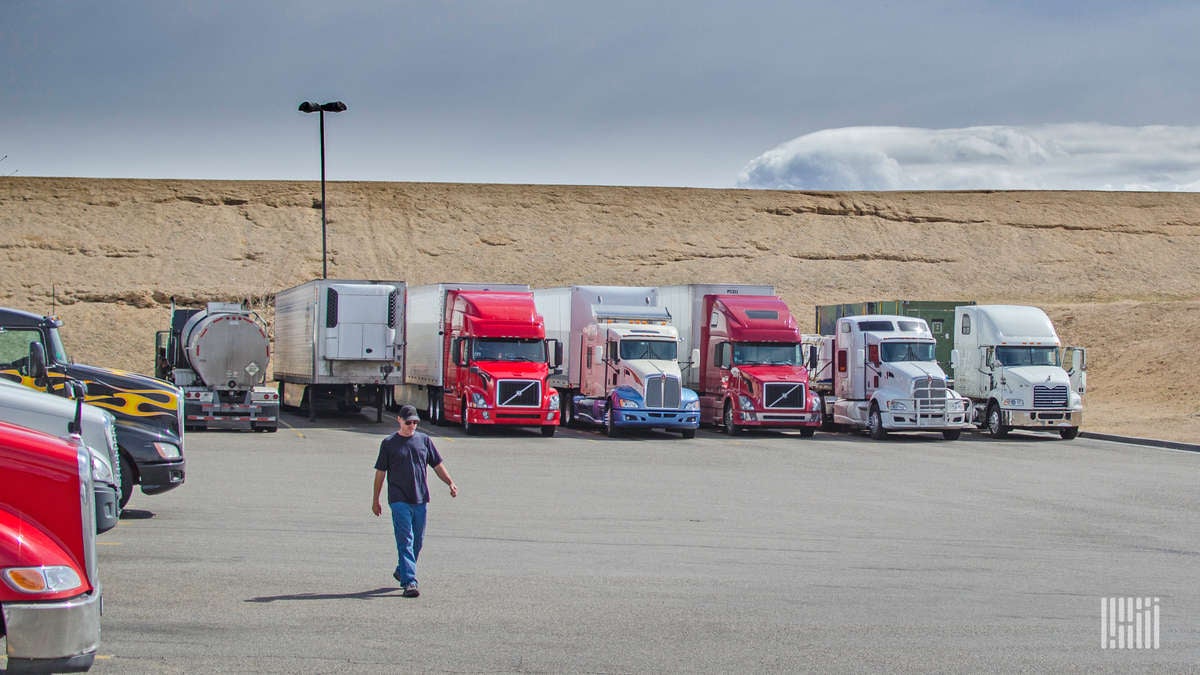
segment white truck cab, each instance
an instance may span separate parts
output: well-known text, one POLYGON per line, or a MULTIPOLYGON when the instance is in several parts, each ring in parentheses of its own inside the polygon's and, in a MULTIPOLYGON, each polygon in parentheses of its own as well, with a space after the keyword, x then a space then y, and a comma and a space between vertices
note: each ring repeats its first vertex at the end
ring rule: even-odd
POLYGON ((972 401, 973 420, 995 437, 1004 438, 1011 429, 1057 430, 1063 439, 1075 439, 1082 423, 1083 412, 1082 397, 1086 389, 1086 350, 1079 347, 1062 347, 1054 326, 1043 310, 1037 307, 1005 305, 957 306, 955 313, 954 349, 951 355, 957 389, 972 401))
POLYGON ((826 400, 827 412, 832 414, 834 424, 867 430, 873 439, 882 439, 890 432, 940 432, 947 441, 957 439, 963 429, 969 427, 968 401, 948 386, 947 377, 938 364, 935 355, 936 342, 925 319, 893 315, 846 316, 837 320, 834 336, 826 336, 822 355, 829 363, 818 365, 817 371, 831 373, 832 396, 826 400))

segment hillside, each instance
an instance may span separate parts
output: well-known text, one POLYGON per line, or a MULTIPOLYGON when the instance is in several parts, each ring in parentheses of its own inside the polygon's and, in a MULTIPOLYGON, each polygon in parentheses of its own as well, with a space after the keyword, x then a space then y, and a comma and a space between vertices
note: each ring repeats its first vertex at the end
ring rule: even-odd
MULTIPOLYGON (((1019 192, 830 193, 662 188, 335 182, 327 185, 330 278, 400 279, 415 284, 448 281, 516 282, 548 287, 575 283, 637 285, 712 282, 773 284, 809 332, 815 304, 884 299, 941 299, 1040 305, 1048 311, 1066 342, 1089 347, 1089 382, 1084 425, 1086 430, 1195 442, 1200 439, 1200 389, 1191 378, 1200 373, 1200 193, 1019 192)), ((314 182, 251 182, 30 178, 0 177, 0 269, 6 282, 0 290, 0 306, 56 313, 65 321, 64 336, 73 359, 151 373, 154 332, 165 326, 171 296, 182 304, 248 298, 268 315, 273 292, 321 275, 320 185, 314 182)))

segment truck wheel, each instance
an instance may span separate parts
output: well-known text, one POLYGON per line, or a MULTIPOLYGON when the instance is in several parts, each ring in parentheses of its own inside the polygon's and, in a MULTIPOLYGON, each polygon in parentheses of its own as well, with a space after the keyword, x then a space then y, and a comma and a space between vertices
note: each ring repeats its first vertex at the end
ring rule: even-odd
POLYGON ((943 430, 942 433, 943 439, 946 440, 951 441, 959 439, 961 434, 961 430, 943 430))
POLYGON ((821 430, 830 433, 838 431, 836 424, 835 426, 833 415, 827 412, 826 403, 826 399, 824 394, 820 394, 819 402, 821 417, 821 430))
POLYGON ((881 414, 877 405, 872 403, 868 419, 868 430, 870 437, 874 440, 882 440, 886 438, 887 432, 883 427, 881 414))
POLYGON ((574 427, 576 422, 574 412, 574 403, 571 397, 560 393, 560 418, 561 426, 568 427, 574 427))
POLYGON ((131 498, 134 484, 134 469, 131 463, 123 453, 119 461, 121 476, 121 493, 119 501, 119 506, 123 510, 131 498))
POLYGON ((611 404, 605 404, 605 431, 607 436, 611 438, 616 437, 620 435, 620 431, 615 424, 615 415, 613 410, 611 404))
POLYGON ((544 437, 553 437, 555 434, 557 429, 557 425, 542 425, 541 428, 541 435, 544 437))
POLYGON ((694 439, 696 435, 696 429, 685 429, 681 431, 681 435, 683 439, 694 439))
POLYGON ((999 406, 994 402, 987 408, 987 428, 989 433, 993 438, 1002 439, 1007 437, 1010 429, 1004 424, 999 406))
POLYGON ((724 407, 722 420, 725 432, 731 436, 738 434, 742 429, 733 422, 733 406, 731 401, 727 401, 724 407))
POLYGON ((428 391, 428 400, 427 415, 431 424, 437 426, 441 426, 444 421, 443 400, 440 391, 436 391, 432 389, 428 391))
POLYGON ((799 429, 801 438, 812 438, 815 434, 816 429, 813 427, 803 427, 799 429))
POLYGON ((1061 428, 1059 431, 1060 435, 1063 440, 1070 440, 1075 439, 1078 435, 1079 431, 1079 427, 1070 427, 1066 428, 1061 428))

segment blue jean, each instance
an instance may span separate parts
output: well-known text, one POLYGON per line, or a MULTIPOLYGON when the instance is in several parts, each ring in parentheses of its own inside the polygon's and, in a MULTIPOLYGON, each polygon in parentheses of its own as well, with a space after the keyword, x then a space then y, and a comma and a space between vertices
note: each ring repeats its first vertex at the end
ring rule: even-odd
POLYGON ((401 583, 405 586, 416 583, 416 563, 422 546, 426 520, 427 504, 411 504, 403 502, 394 502, 389 504, 391 510, 394 532, 398 554, 398 563, 396 570, 400 577, 401 583))

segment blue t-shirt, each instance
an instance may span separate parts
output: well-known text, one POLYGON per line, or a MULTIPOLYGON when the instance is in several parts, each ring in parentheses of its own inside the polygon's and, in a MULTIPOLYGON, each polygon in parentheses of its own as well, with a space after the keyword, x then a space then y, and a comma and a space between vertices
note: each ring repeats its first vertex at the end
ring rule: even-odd
POLYGON ((427 479, 427 467, 436 467, 443 461, 432 441, 427 434, 417 431, 412 436, 406 437, 396 433, 391 434, 381 442, 379 455, 375 464, 375 469, 387 472, 388 503, 401 502, 412 504, 424 504, 430 501, 427 479))

